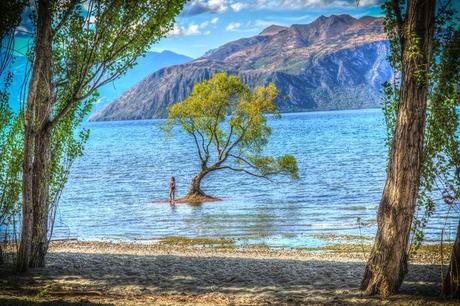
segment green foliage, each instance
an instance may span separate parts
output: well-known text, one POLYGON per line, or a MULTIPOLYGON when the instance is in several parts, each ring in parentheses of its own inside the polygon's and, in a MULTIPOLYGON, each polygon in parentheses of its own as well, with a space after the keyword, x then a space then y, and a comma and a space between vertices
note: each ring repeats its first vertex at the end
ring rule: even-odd
POLYGON ((18 115, 13 114, 8 103, 9 99, 8 90, 12 80, 12 74, 7 72, 3 85, 4 86, 0 92, 0 229, 8 227, 12 225, 14 215, 16 215, 20 208, 19 203, 19 198, 21 190, 22 150, 23 141, 22 137, 23 133, 23 118, 22 114, 18 115))
POLYGON ((420 190, 418 197, 418 212, 422 217, 415 219, 413 228, 416 236, 414 240, 415 250, 419 247, 423 238, 423 229, 436 207, 435 197, 439 198, 439 193, 445 205, 452 205, 460 196, 460 141, 458 137, 459 123, 458 107, 460 106, 460 51, 458 47, 460 43, 460 32, 456 31, 444 49, 439 63, 434 66, 432 73, 433 83, 428 106, 427 121, 425 129, 425 139, 420 190))
POLYGON ((386 143, 387 147, 391 148, 396 122, 397 103, 399 100, 399 89, 396 88, 395 85, 388 82, 383 83, 383 108, 387 134, 386 137, 386 143))
MULTIPOLYGON (((415 253, 423 241, 424 237, 423 230, 440 202, 435 200, 441 197, 445 204, 452 205, 460 195, 460 142, 458 138, 459 118, 457 110, 460 105, 460 53, 458 47, 460 43, 459 29, 455 30, 455 12, 449 4, 440 8, 436 17, 438 32, 435 36, 431 69, 428 73, 422 68, 416 72, 417 81, 420 85, 429 80, 429 93, 427 117, 425 129, 424 148, 419 193, 417 199, 416 215, 412 225, 412 240, 411 253, 415 253)), ((400 94, 398 78, 401 72, 402 52, 400 34, 406 39, 406 45, 405 56, 413 60, 421 55, 420 46, 420 39, 412 33, 404 33, 404 29, 398 29, 396 20, 391 1, 386 1, 382 7, 385 12, 385 30, 389 38, 391 52, 389 60, 394 70, 395 77, 392 83, 384 83, 384 112, 387 129, 387 144, 391 150, 396 121, 397 109, 400 94)), ((400 6, 403 12, 404 7, 400 1, 400 6)))
MULTIPOLYGON (((117 78, 134 65, 137 58, 147 52, 151 45, 163 37, 173 26, 175 17, 182 7, 185 0, 159 1, 137 1, 105 0, 103 1, 88 1, 85 6, 77 4, 68 8, 70 12, 66 20, 62 25, 57 21, 57 31, 53 43, 55 51, 53 62, 55 63, 54 74, 63 91, 75 93, 76 97, 89 97, 95 89, 117 78)), ((56 17, 58 21, 66 16, 66 11, 56 7, 56 17)))
POLYGON ((16 27, 20 24, 21 14, 24 8, 27 3, 27 0, 9 0, 7 1, 0 1, 0 40, 10 33, 13 34, 16 27))
MULTIPOLYGON (((384 20, 384 30, 387 35, 390 45, 390 54, 388 59, 393 68, 395 72, 401 71, 401 47, 396 17, 393 9, 393 5, 392 1, 386 1, 382 4, 381 8, 385 15, 384 20)), ((399 1, 399 5, 403 5, 404 1, 399 1)))
POLYGON ((291 155, 285 155, 277 158, 262 155, 263 150, 268 143, 271 133, 271 129, 267 123, 267 114, 272 114, 276 118, 280 117, 276 106, 273 102, 277 94, 277 89, 273 83, 265 87, 256 87, 252 91, 239 80, 238 76, 230 76, 225 73, 216 73, 210 80, 206 80, 195 85, 190 95, 185 100, 170 107, 165 129, 169 133, 175 124, 179 124, 182 129, 193 137, 198 155, 204 172, 208 172, 220 169, 227 169, 266 178, 278 174, 286 174, 298 179, 298 171, 296 159, 291 155))
POLYGON ((294 156, 288 154, 280 157, 278 157, 277 164, 279 167, 279 171, 283 173, 288 174, 294 179, 299 179, 297 164, 297 162, 294 156))
POLYGON ((55 99, 52 111, 52 159, 49 177, 50 181, 49 199, 52 219, 56 211, 56 207, 73 163, 77 157, 83 154, 84 146, 89 136, 89 130, 79 128, 80 124, 89 113, 98 96, 97 89, 121 76, 135 64, 138 57, 146 53, 152 44, 158 41, 173 27, 175 15, 180 11, 185 0, 159 1, 149 1, 96 0, 85 2, 85 6, 79 1, 53 2, 53 65, 52 70, 54 86, 53 95, 55 99))

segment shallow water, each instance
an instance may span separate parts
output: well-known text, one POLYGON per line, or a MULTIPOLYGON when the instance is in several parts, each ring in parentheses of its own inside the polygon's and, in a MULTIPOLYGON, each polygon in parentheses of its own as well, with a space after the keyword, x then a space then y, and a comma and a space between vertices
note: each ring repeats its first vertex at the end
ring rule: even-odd
MULTIPOLYGON (((316 234, 355 235, 373 236, 376 230, 375 217, 385 178, 386 156, 384 119, 381 110, 340 111, 285 114, 278 120, 269 120, 274 131, 267 151, 275 155, 288 153, 295 155, 298 161, 301 179, 294 182, 282 177, 272 182, 227 171, 210 175, 203 181, 203 188, 208 194, 224 198, 222 202, 206 203, 198 206, 180 205, 172 207, 160 201, 168 197, 168 180, 171 175, 176 176, 178 196, 185 194, 191 177, 197 172, 198 162, 192 139, 177 130, 167 142, 160 128, 162 120, 87 123, 86 127, 91 130, 91 137, 86 146, 85 155, 76 161, 59 205, 54 235, 54 239, 73 238, 88 240, 149 240, 167 236, 234 238, 241 244, 262 243, 278 247, 318 246, 328 242, 316 234)), ((447 209, 446 205, 441 205, 426 230, 427 239, 439 240, 447 209)), ((449 219, 446 238, 455 236, 456 219, 449 219)))

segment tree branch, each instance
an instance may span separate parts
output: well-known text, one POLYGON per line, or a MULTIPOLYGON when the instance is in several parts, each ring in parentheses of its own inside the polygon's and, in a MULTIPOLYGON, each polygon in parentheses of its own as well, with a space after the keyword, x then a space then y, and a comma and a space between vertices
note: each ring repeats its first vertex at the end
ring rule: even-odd
POLYGON ((228 155, 231 151, 237 145, 242 141, 247 130, 247 126, 246 129, 241 126, 240 127, 242 131, 241 135, 238 138, 233 144, 228 147, 228 148, 225 152, 223 160, 224 162, 227 159, 228 155))
POLYGON ((237 156, 232 154, 228 154, 229 157, 233 157, 234 158, 242 161, 249 166, 255 169, 257 169, 257 167, 253 164, 244 158, 240 156, 237 156))
POLYGON ((195 133, 192 132, 194 131, 190 132, 189 132, 193 137, 197 148, 199 157, 202 162, 204 162, 204 158, 202 156, 201 150, 199 145, 198 140, 195 134, 195 133))
POLYGON ((53 37, 62 27, 67 21, 71 14, 73 10, 79 1, 80 0, 71 0, 68 7, 64 13, 63 17, 62 18, 57 25, 52 31, 52 32, 51 36, 53 37))
POLYGON ((53 130, 57 125, 62 118, 63 118, 69 113, 71 109, 77 105, 79 100, 74 95, 79 93, 77 92, 70 98, 68 103, 65 106, 52 120, 48 121, 44 127, 46 129, 49 131, 53 130))
POLYGON ((275 174, 277 173, 270 173, 265 175, 261 175, 259 174, 253 173, 245 169, 238 168, 234 168, 229 166, 222 166, 224 167, 219 167, 216 169, 214 170, 221 169, 227 169, 238 172, 243 172, 252 176, 253 176, 266 179, 271 182, 273 181, 268 177, 268 175, 275 174))
POLYGON ((232 124, 230 127, 230 132, 226 142, 219 155, 219 158, 221 158, 222 153, 226 150, 231 140, 232 135, 233 137, 233 133, 234 129, 232 124))
POLYGON ((392 6, 394 14, 396 19, 397 31, 401 47, 401 52, 403 51, 405 39, 403 33, 404 21, 402 17, 401 9, 399 4, 399 0, 392 0, 392 6))

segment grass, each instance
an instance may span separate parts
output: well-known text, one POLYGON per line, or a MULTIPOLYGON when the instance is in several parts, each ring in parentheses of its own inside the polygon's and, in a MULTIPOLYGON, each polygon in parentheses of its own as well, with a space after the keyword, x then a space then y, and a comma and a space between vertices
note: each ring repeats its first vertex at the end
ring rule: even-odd
POLYGON ((329 245, 322 246, 316 247, 307 247, 301 248, 302 250, 316 252, 325 251, 338 254, 359 253, 366 253, 368 254, 371 250, 372 245, 368 244, 331 244, 329 245))
POLYGON ((190 238, 179 236, 172 236, 168 237, 160 238, 159 243, 162 244, 174 245, 189 246, 195 246, 216 247, 220 248, 225 247, 234 247, 234 240, 230 239, 221 238, 217 239, 207 238, 190 238))
MULTIPOLYGON (((435 264, 448 264, 450 257, 453 243, 444 243, 441 254, 441 247, 440 243, 431 243, 429 244, 424 244, 418 249, 416 253, 411 256, 409 260, 411 261, 435 264)), ((324 252, 334 254, 362 254, 363 258, 368 258, 372 248, 372 243, 364 243, 360 244, 356 243, 343 243, 341 244, 333 244, 317 247, 311 247, 299 248, 302 250, 308 252, 324 252)))
MULTIPOLYGON (((321 239, 338 240, 344 243, 334 243, 316 247, 300 247, 295 249, 307 252, 338 254, 361 254, 365 259, 370 254, 372 247, 372 238, 355 235, 318 234, 314 236, 321 239), (362 243, 350 242, 351 241, 363 241, 362 243)), ((239 247, 253 249, 268 250, 273 248, 265 243, 254 244, 239 246, 235 245, 235 240, 226 238, 209 238, 203 237, 193 238, 189 238, 181 236, 170 236, 159 239, 159 244, 195 247, 226 248, 230 249, 239 247)), ((441 253, 441 247, 440 243, 427 243, 422 245, 415 254, 411 256, 411 260, 433 263, 442 263, 447 264, 449 260, 453 244, 445 242, 441 253)))
POLYGON ((38 301, 48 296, 49 294, 47 289, 42 289, 44 290, 39 291, 36 295, 31 298, 32 301, 38 301))
POLYGON ((351 241, 373 241, 375 237, 356 235, 347 234, 345 235, 340 235, 332 233, 323 233, 319 234, 316 234, 312 236, 316 238, 324 240, 332 240, 351 241))

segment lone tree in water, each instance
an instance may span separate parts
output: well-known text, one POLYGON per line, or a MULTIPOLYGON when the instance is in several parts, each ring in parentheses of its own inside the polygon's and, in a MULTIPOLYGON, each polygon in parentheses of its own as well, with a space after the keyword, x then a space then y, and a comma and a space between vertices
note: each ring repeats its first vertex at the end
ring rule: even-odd
POLYGON ((211 172, 226 169, 262 178, 268 178, 274 175, 281 174, 289 175, 294 179, 298 179, 298 171, 296 159, 291 155, 284 155, 276 158, 262 155, 263 149, 266 145, 271 134, 271 129, 267 124, 267 119, 263 114, 273 114, 279 118, 279 113, 273 101, 277 94, 277 89, 273 83, 265 87, 256 87, 252 92, 235 76, 230 76, 225 73, 217 73, 211 79, 199 83, 194 86, 190 96, 183 101, 170 107, 166 130, 170 131, 176 123, 193 138, 200 161, 201 169, 199 173, 193 177, 188 194, 183 200, 193 202, 214 199, 203 192, 200 185, 203 178, 211 172))

